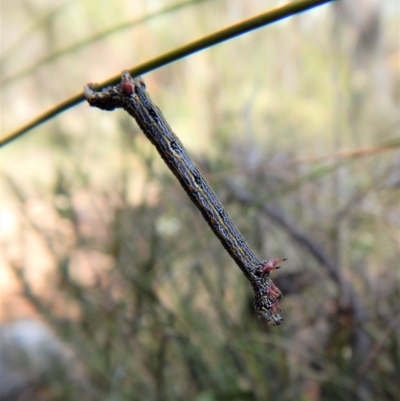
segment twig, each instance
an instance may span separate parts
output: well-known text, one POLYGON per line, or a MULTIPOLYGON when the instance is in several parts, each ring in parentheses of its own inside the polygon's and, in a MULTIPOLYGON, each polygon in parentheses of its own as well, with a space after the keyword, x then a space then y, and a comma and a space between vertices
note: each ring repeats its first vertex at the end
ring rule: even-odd
MULTIPOLYGON (((194 53, 266 25, 270 24, 299 13, 335 0, 300 0, 279 7, 233 25, 194 41, 141 64, 129 70, 132 76, 137 76, 173 62, 194 53)), ((63 101, 16 130, 8 134, 0 140, 0 147, 8 144, 22 135, 64 111, 80 103, 85 100, 83 92, 79 92, 68 99, 63 101)), ((121 76, 117 75, 97 85, 97 89, 116 84, 121 76)))

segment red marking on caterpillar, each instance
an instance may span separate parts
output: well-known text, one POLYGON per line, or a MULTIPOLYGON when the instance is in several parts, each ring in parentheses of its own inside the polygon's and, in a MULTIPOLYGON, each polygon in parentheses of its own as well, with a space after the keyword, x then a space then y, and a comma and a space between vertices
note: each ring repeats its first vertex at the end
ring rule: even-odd
POLYGON ((125 81, 121 82, 121 90, 124 95, 131 95, 134 91, 134 83, 129 80, 130 81, 125 81))
POLYGON ((278 287, 277 287, 272 281, 270 285, 266 290, 266 294, 275 298, 281 298, 282 296, 282 294, 278 287))
POLYGON ((128 95, 130 95, 134 93, 135 89, 135 85, 130 74, 128 70, 124 70, 122 73, 121 82, 121 90, 122 94, 130 96, 128 95))
POLYGON ((271 271, 280 268, 280 266, 276 266, 280 263, 287 260, 286 258, 284 259, 277 259, 266 262, 260 269, 259 272, 262 276, 263 275, 270 272, 271 271))
POLYGON ((280 309, 280 305, 278 301, 276 301, 272 304, 271 305, 271 310, 273 314, 277 314, 280 309))

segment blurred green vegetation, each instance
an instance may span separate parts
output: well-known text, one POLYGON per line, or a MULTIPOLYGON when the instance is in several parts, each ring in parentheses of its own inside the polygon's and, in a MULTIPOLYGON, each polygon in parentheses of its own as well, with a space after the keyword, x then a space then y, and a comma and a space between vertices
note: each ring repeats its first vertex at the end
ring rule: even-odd
MULTIPOLYGON (((144 76, 150 94, 198 164, 233 219, 261 258, 289 258, 274 279, 285 295, 282 301, 283 326, 270 328, 261 325, 252 311, 252 289, 134 122, 121 111, 105 113, 81 104, 2 149, 2 267, 17 277, 22 294, 76 356, 69 369, 83 369, 79 384, 53 373, 42 382, 37 400, 307 400, 397 400, 400 371, 399 237, 400 195, 399 110, 400 88, 399 7, 395 0, 380 2, 343 0, 234 39, 144 76)), ((197 1, 175 9, 177 1, 124 2, 66 1, 56 7, 50 2, 33 0, 3 1, 3 33, 1 67, 2 93, 2 135, 81 89, 86 82, 98 82, 121 70, 276 5, 279 1, 197 1), (85 47, 78 44, 109 31, 100 41, 88 40, 85 47), (113 29, 141 20, 129 29, 113 29)), ((2 320, 26 317, 29 313, 19 307, 21 300, 14 295, 13 301, 3 302, 2 320)))

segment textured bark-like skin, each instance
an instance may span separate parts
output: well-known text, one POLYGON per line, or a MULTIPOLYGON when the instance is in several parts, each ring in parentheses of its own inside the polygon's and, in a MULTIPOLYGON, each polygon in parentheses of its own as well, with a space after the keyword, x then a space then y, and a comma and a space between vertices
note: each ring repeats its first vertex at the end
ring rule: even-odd
POLYGON ((154 104, 146 91, 145 84, 141 77, 132 78, 128 71, 123 71, 120 84, 95 92, 92 84, 86 85, 84 89, 85 97, 90 105, 108 111, 121 107, 133 117, 146 136, 156 148, 158 152, 178 180, 181 185, 229 254, 234 260, 251 284, 255 293, 254 306, 261 321, 269 325, 279 325, 283 320, 279 313, 280 309, 278 299, 283 296, 270 277, 270 271, 279 268, 278 264, 287 259, 279 259, 268 261, 258 259, 229 217, 213 191, 193 162, 179 139, 170 127, 158 107, 154 104))

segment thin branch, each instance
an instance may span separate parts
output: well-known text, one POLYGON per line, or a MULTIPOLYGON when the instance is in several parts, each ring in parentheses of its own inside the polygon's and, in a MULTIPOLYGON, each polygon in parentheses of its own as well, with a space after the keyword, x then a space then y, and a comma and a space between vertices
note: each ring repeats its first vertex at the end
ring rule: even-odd
MULTIPOLYGON (((27 75, 50 62, 56 60, 66 54, 73 52, 102 39, 111 36, 111 35, 151 20, 155 18, 180 9, 181 8, 209 0, 191 0, 178 3, 132 21, 128 21, 101 32, 90 37, 54 52, 46 56, 32 65, 20 71, 9 77, 4 78, 0 83, 0 86, 8 85, 14 81, 27 75)), ((53 11, 51 15, 46 17, 46 19, 52 16, 55 12, 53 11)), ((0 62, 4 62, 4 55, 0 61, 0 62)), ((59 12, 57 8, 56 12, 59 12)))
POLYGON ((351 391, 353 394, 357 394, 359 388, 361 383, 365 378, 368 372, 374 364, 377 357, 381 351, 385 343, 389 337, 398 327, 400 323, 400 315, 393 319, 391 323, 384 332, 381 337, 379 341, 378 340, 366 358, 364 362, 359 370, 356 380, 353 386, 351 391))
MULTIPOLYGON (((31 37, 36 33, 38 29, 45 24, 51 23, 60 13, 65 12, 65 9, 71 5, 71 1, 66 1, 62 4, 57 4, 54 1, 55 8, 51 10, 47 14, 43 15, 36 21, 27 29, 26 29, 10 46, 5 39, 3 43, 7 46, 2 52, 0 63, 0 68, 4 67, 3 66, 18 48, 23 44, 25 40, 31 37)), ((5 80, 0 82, 0 86, 4 86, 5 80)))
MULTIPOLYGON (((339 284, 340 281, 337 272, 337 267, 331 258, 327 255, 322 246, 317 243, 303 231, 286 217, 279 209, 264 203, 259 206, 259 209, 282 228, 290 234, 295 241, 307 249, 321 265, 325 266, 332 280, 339 284)), ((252 195, 243 188, 240 188, 233 184, 230 180, 226 180, 225 183, 229 190, 238 202, 245 205, 252 205, 256 204, 256 201, 252 195)))
MULTIPOLYGON (((187 44, 141 64, 133 68, 129 69, 130 75, 135 76, 143 74, 197 52, 235 37, 259 28, 321 5, 331 2, 336 0, 300 0, 276 8, 235 24, 187 44)), ((22 135, 71 107, 75 106, 85 100, 83 92, 79 93, 53 107, 23 126, 3 137, 0 141, 0 147, 8 144, 22 135)), ((97 89, 116 84, 120 78, 120 73, 99 84, 94 88, 97 89)))
MULTIPOLYGON (((367 313, 363 304, 350 282, 341 280, 338 267, 334 260, 326 253, 322 246, 318 243, 293 222, 289 220, 285 214, 277 208, 271 206, 266 203, 259 205, 259 210, 280 226, 298 243, 308 250, 311 255, 318 261, 321 266, 325 267, 330 277, 339 287, 341 292, 345 291, 346 294, 349 294, 349 304, 354 312, 357 321, 364 320, 367 313)), ((257 203, 253 196, 243 188, 239 188, 230 181, 226 179, 226 185, 237 201, 242 204, 247 205, 253 205, 257 203)), ((358 334, 364 338, 366 334, 363 328, 357 328, 358 334)))

